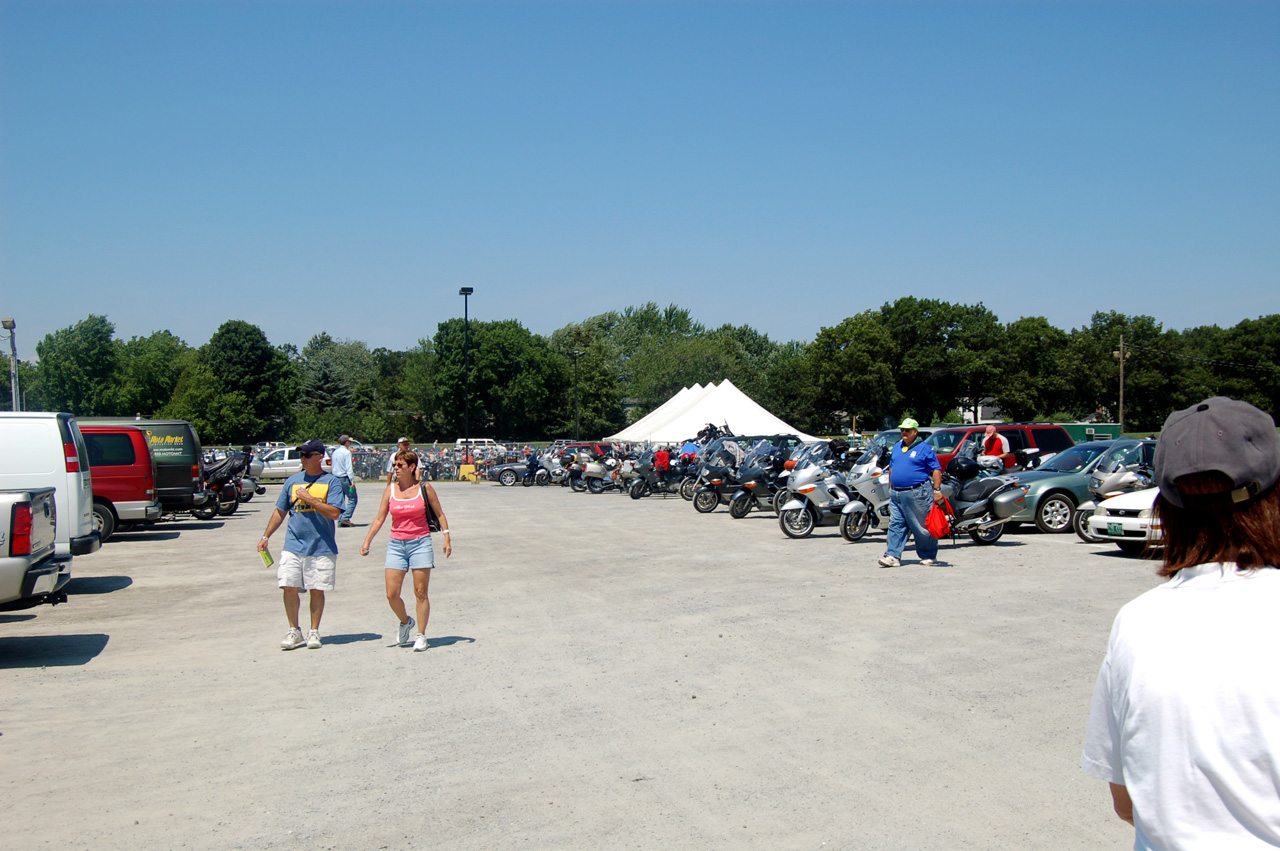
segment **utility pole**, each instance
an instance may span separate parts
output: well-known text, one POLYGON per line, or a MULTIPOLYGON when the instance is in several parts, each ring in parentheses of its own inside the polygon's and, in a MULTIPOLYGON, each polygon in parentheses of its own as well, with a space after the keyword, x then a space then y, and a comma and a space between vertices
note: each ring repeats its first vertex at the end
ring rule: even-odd
POLYGON ((1120 427, 1120 434, 1123 435, 1124 431, 1124 390, 1125 382, 1124 371, 1126 355, 1125 353, 1124 336, 1122 333, 1119 339, 1119 351, 1112 354, 1119 359, 1119 403, 1118 420, 1120 427))
POLYGON ((20 399, 18 381, 16 343, 16 324, 14 319, 10 317, 0 319, 0 326, 7 330, 10 344, 10 375, 11 397, 11 411, 16 412, 20 410, 19 399, 20 399))
POLYGON ((574 359, 574 384, 575 406, 575 442, 580 442, 580 403, 578 386, 578 362, 584 352, 575 349, 567 354, 574 359))
POLYGON ((464 458, 470 457, 472 452, 469 440, 469 305, 469 297, 475 290, 471 287, 461 287, 458 293, 464 297, 464 458))

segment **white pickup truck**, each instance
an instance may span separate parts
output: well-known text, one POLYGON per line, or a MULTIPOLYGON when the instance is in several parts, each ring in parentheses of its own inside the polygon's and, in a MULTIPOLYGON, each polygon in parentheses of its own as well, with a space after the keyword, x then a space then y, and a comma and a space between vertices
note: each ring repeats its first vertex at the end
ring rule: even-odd
POLYGON ((28 608, 46 603, 53 604, 66 601, 66 594, 62 589, 70 579, 70 557, 58 558, 55 552, 56 518, 55 490, 51 488, 0 491, 0 611, 28 608))

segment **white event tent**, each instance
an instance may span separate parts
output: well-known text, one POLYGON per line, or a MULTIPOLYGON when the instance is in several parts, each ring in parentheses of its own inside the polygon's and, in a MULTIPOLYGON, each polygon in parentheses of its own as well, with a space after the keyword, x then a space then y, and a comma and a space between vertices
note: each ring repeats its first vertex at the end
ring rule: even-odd
POLYGON ((619 432, 606 438, 607 442, 633 442, 676 443, 693 437, 709 423, 722 427, 727 426, 737 435, 795 434, 807 443, 819 439, 802 433, 767 411, 726 379, 718 385, 711 383, 704 387, 695 384, 692 388, 685 388, 646 416, 619 432))

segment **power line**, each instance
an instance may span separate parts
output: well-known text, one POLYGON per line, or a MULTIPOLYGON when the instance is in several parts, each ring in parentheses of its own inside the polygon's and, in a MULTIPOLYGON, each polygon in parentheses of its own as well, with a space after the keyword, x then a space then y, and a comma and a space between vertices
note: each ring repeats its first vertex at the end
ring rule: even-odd
POLYGON ((1280 372, 1280 367, 1254 364, 1246 364, 1165 351, 1157 348, 1133 344, 1129 344, 1126 348, 1151 352, 1164 357, 1172 357, 1190 361, 1264 372, 1280 372))

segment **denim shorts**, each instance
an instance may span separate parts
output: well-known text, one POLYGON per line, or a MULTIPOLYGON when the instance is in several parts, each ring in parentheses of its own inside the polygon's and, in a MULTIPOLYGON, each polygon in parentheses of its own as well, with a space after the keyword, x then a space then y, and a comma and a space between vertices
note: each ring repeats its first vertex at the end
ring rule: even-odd
POLYGON ((403 571, 407 571, 411 569, 431 569, 434 565, 432 538, 428 535, 420 538, 407 540, 390 539, 386 555, 385 568, 403 571))

